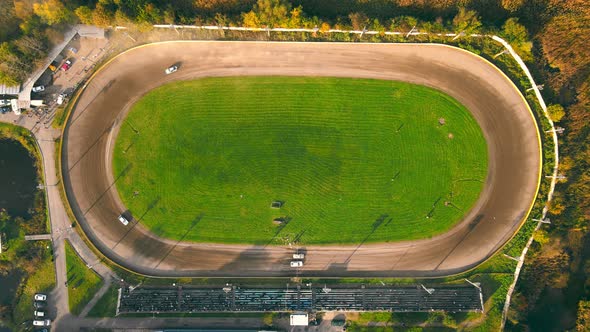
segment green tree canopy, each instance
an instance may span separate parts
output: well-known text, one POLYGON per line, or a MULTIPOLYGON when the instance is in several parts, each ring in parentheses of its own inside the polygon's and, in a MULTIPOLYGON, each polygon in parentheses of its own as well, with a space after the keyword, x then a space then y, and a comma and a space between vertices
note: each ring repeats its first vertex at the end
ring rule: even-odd
POLYGON ((465 8, 461 7, 456 15, 453 19, 453 26, 457 33, 463 33, 468 34, 472 33, 477 32, 482 25, 478 16, 478 12, 471 10, 466 10, 465 8))
POLYGON ((527 41, 528 37, 528 33, 526 28, 522 24, 518 23, 518 18, 509 18, 503 26, 503 30, 502 32, 503 36, 508 42, 518 44, 522 43, 527 41))

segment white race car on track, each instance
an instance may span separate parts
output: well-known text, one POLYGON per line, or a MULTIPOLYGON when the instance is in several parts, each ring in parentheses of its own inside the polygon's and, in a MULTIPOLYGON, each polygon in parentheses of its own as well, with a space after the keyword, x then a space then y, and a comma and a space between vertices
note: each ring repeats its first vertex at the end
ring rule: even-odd
POLYGON ((175 66, 168 67, 165 71, 166 74, 170 74, 176 72, 178 70, 178 66, 174 65, 175 66))

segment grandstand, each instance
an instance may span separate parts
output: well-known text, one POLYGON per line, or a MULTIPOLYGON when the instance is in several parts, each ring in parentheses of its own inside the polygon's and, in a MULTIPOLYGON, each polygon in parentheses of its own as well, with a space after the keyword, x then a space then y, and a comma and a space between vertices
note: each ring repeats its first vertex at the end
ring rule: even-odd
POLYGON ((444 286, 427 288, 421 285, 400 287, 373 287, 357 286, 345 288, 312 288, 310 283, 308 286, 297 286, 284 288, 243 288, 234 286, 221 288, 194 288, 190 287, 156 288, 146 287, 121 289, 116 313, 212 312, 266 312, 273 311, 282 312, 305 311, 378 311, 411 312, 441 311, 456 312, 483 311, 483 300, 481 289, 475 286, 444 286))

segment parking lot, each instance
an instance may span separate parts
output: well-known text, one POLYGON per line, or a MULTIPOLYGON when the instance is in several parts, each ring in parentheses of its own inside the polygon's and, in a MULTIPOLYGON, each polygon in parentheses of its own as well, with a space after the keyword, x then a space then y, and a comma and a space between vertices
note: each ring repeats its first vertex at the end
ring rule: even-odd
POLYGON ((43 87, 41 92, 32 92, 31 96, 31 100, 42 100, 44 106, 38 107, 28 112, 28 116, 33 117, 38 117, 39 125, 44 125, 47 129, 50 125, 60 104, 58 102, 59 96, 62 95, 61 105, 65 105, 65 101, 70 97, 77 86, 89 73, 100 59, 105 55, 108 50, 108 39, 103 39, 80 37, 76 35, 71 42, 67 44, 55 61, 56 69, 47 68, 38 80, 35 82, 34 87, 43 87), (67 60, 72 64, 68 66, 63 66, 67 60))
POLYGON ((119 313, 160 312, 250 312, 281 311, 287 312, 296 311, 381 311, 406 312, 424 312, 440 310, 455 312, 482 311, 482 307, 480 290, 472 286, 440 287, 428 289, 419 285, 415 286, 388 288, 390 287, 371 287, 357 286, 350 288, 337 288, 315 287, 309 286, 296 286, 282 289, 276 288, 260 288, 254 289, 234 287, 214 288, 137 288, 131 291, 128 289, 122 290, 119 305, 119 313))

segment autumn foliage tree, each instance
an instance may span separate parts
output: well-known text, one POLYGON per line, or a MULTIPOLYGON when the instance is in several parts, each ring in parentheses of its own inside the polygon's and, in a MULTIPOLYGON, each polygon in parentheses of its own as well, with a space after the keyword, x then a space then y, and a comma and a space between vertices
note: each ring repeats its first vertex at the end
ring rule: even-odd
POLYGON ((576 331, 579 332, 583 332, 590 331, 590 301, 580 301, 578 304, 577 318, 576 323, 576 331))
POLYGON ((72 19, 72 14, 70 10, 66 8, 62 2, 58 0, 46 0, 39 3, 33 3, 33 10, 36 15, 40 17, 43 21, 49 25, 53 25, 67 22, 72 19))
POLYGON ((258 0, 251 10, 243 15, 244 23, 248 26, 277 27, 285 25, 288 21, 292 6, 289 2, 282 0, 258 0))
POLYGON ((588 74, 590 63, 590 47, 588 47, 588 36, 590 36, 590 2, 583 0, 573 0, 569 1, 557 2, 555 10, 559 13, 549 21, 540 37, 542 44, 544 53, 550 65, 559 69, 561 74, 553 80, 554 88, 570 79, 575 75, 583 71, 588 74))

